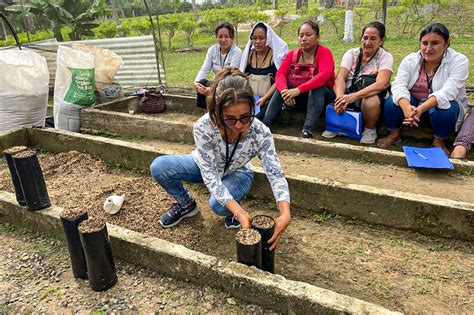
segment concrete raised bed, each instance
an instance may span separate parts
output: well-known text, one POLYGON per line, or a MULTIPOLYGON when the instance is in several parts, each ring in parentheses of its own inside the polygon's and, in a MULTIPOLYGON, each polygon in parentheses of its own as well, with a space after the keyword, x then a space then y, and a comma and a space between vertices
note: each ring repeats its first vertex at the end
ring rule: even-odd
MULTIPOLYGON (((425 234, 474 240, 474 205, 467 203, 384 189, 380 189, 363 185, 345 184, 302 175, 295 175, 289 174, 287 178, 289 182, 292 198, 292 204, 297 208, 314 209, 318 204, 325 205, 329 211, 377 224, 418 231, 425 234)), ((1 136, 0 150, 13 145, 22 145, 26 144, 36 146, 53 153, 75 150, 90 154, 110 164, 119 164, 123 167, 133 169, 148 170, 151 162, 158 155, 175 153, 161 150, 148 146, 117 140, 50 129, 25 129, 1 136)), ((251 191, 251 195, 256 197, 265 196, 272 196, 268 182, 262 169, 255 167, 255 184, 251 191)))

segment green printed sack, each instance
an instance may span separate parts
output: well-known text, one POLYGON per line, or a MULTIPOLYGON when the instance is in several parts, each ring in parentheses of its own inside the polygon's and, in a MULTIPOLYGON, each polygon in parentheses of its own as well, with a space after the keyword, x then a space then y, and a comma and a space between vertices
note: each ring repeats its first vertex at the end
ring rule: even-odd
POLYGON ((82 108, 95 104, 95 97, 94 56, 91 52, 86 52, 59 45, 57 53, 57 66, 54 91, 54 119, 56 128, 72 131, 76 132, 80 130, 80 112, 82 108))

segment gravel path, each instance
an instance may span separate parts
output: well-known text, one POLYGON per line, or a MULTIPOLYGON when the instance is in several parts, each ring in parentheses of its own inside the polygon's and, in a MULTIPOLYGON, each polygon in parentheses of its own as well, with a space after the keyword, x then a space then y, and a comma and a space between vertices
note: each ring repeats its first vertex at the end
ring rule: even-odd
POLYGON ((30 231, 15 229, 11 225, 0 223, 0 242, 2 249, 0 256, 0 314, 13 313, 89 313, 97 311, 112 313, 129 311, 144 313, 212 313, 221 314, 238 313, 267 314, 272 312, 255 305, 247 305, 225 293, 206 287, 200 287, 166 277, 151 271, 116 261, 117 270, 119 281, 114 287, 105 292, 95 292, 90 289, 87 281, 73 278, 66 246, 57 240, 30 231))

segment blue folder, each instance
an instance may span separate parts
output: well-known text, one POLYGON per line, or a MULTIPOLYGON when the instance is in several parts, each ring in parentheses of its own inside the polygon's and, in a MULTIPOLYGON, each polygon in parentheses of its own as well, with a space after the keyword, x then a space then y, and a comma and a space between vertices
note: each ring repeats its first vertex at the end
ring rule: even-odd
POLYGON ((453 165, 442 149, 438 147, 427 148, 423 148, 407 146, 403 146, 403 150, 409 167, 414 168, 420 168, 443 169, 454 169, 453 165))
POLYGON ((360 139, 362 136, 362 121, 363 123, 362 114, 359 112, 345 110, 342 114, 337 114, 334 109, 334 105, 328 105, 326 109, 326 124, 325 129, 329 131, 334 132, 338 134, 347 136, 353 138, 360 139))
MULTIPOLYGON (((259 105, 255 105, 254 110, 254 114, 256 115, 260 113, 260 107, 259 105)), ((255 104, 259 99, 261 97, 258 95, 254 95, 255 104)))

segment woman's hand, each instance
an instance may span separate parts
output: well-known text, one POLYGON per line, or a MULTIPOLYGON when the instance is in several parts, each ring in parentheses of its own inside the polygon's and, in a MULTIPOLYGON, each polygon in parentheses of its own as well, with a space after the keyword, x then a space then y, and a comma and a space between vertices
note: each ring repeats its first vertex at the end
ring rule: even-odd
POLYGON ((249 213, 244 210, 239 210, 241 211, 236 212, 235 217, 239 222, 242 229, 249 229, 251 224, 251 217, 249 213))
POLYGON ((419 126, 418 123, 420 122, 420 118, 423 112, 423 109, 419 107, 417 107, 419 108, 414 107, 413 111, 411 112, 407 118, 405 118, 403 124, 406 125, 418 127, 419 126))
POLYGON ((284 232, 290 223, 291 217, 289 211, 282 214, 278 217, 275 220, 275 224, 274 233, 272 237, 268 240, 268 243, 271 244, 270 250, 272 251, 277 249, 279 245, 279 241, 284 232))
POLYGON ((263 106, 266 102, 267 100, 268 99, 264 97, 266 96, 261 96, 263 97, 260 97, 258 101, 255 104, 259 106, 263 106))
POLYGON ((336 99, 334 103, 336 113, 339 114, 340 114, 345 111, 348 105, 355 102, 358 99, 354 92, 350 94, 345 94, 338 97, 336 99))
POLYGON ((207 87, 198 82, 194 82, 193 85, 193 86, 197 92, 201 94, 206 95, 210 94, 211 87, 207 87))
POLYGON ((282 98, 284 99, 286 105, 293 107, 296 103, 295 99, 293 99, 302 93, 296 88, 292 88, 294 89, 285 89, 281 91, 282 98))

